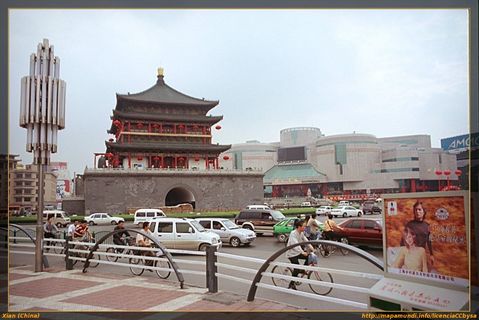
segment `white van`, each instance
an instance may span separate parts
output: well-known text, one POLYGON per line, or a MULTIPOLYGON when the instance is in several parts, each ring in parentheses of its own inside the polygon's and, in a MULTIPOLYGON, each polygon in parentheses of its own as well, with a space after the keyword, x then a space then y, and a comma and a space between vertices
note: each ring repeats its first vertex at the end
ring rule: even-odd
POLYGON ((64 211, 58 210, 44 210, 43 213, 43 222, 46 222, 49 217, 53 217, 53 224, 60 228, 60 227, 64 227, 68 225, 71 221, 64 211))
POLYGON ((269 206, 265 205, 248 205, 246 208, 246 209, 251 210, 271 210, 271 208, 269 206))
POLYGON ((207 230, 196 220, 184 218, 159 218, 150 220, 150 230, 165 247, 169 249, 190 250, 195 250, 205 251, 208 246, 216 246, 219 250, 222 245, 219 235, 207 230))
POLYGON ((166 217, 165 213, 161 210, 159 209, 139 209, 135 211, 134 218, 134 224, 137 225, 141 226, 143 222, 148 221, 150 222, 152 219, 157 218, 166 217))

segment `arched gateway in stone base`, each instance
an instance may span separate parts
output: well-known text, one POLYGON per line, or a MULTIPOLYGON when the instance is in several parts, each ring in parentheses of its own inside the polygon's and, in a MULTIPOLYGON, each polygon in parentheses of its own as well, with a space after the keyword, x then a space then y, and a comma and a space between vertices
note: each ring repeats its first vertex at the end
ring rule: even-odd
POLYGON ((195 197, 193 193, 188 186, 184 185, 179 185, 181 186, 176 186, 172 188, 171 189, 166 195, 165 200, 165 205, 168 206, 173 206, 181 204, 188 203, 192 205, 194 209, 195 207, 195 197))
POLYGON ((106 212, 114 214, 127 212, 131 208, 149 208, 165 206, 169 200, 169 204, 179 201, 194 199, 195 210, 238 210, 263 198, 263 174, 259 172, 238 172, 222 170, 206 171, 201 172, 189 170, 179 171, 157 170, 140 170, 130 169, 117 170, 105 168, 101 169, 86 169, 83 175, 85 207, 85 213, 106 212))

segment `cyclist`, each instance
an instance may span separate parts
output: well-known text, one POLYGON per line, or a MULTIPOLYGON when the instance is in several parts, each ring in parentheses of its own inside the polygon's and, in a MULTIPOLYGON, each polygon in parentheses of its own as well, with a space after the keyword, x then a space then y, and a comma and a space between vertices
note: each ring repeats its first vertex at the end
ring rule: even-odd
MULTIPOLYGON (((328 214, 328 219, 325 221, 324 226, 323 236, 328 240, 334 241, 338 241, 339 238, 340 240, 340 234, 339 236, 338 231, 343 231, 343 228, 338 226, 333 220, 333 216, 332 214, 328 214)), ((325 256, 329 255, 329 253, 328 246, 325 246, 325 256)))
MULTIPOLYGON (((304 234, 305 225, 303 220, 297 219, 294 223, 294 230, 290 234, 287 245, 288 246, 302 242, 306 242, 309 241, 304 234)), ((290 261, 291 263, 299 265, 299 259, 305 260, 304 265, 308 265, 308 259, 309 253, 303 250, 302 246, 296 246, 286 252, 286 256, 290 261)), ((291 289, 296 290, 295 281, 290 281, 288 288, 291 289)), ((302 271, 295 268, 292 273, 292 276, 295 277, 302 271)), ((311 252, 315 251, 311 245, 308 245, 308 250, 311 252)))
POLYGON ((316 218, 318 214, 314 213, 313 213, 308 221, 307 226, 309 227, 310 231, 310 236, 307 238, 310 240, 317 240, 320 233, 319 232, 320 225, 319 224, 316 218))
MULTIPOLYGON (((44 224, 43 229, 44 233, 44 237, 45 239, 50 238, 55 238, 55 236, 59 231, 56 225, 54 224, 53 223, 53 216, 49 216, 46 223, 44 224)), ((48 246, 50 245, 50 241, 48 241, 47 243, 46 241, 46 246, 48 246)), ((49 251, 49 248, 46 248, 46 251, 49 251)))
POLYGON ((81 241, 88 241, 91 239, 91 235, 88 230, 88 223, 84 220, 79 224, 76 226, 74 233, 74 238, 78 239, 81 241))
MULTIPOLYGON (((114 231, 116 231, 120 230, 119 232, 114 234, 113 236, 113 240, 114 244, 119 245, 126 245, 126 241, 124 240, 123 236, 128 237, 130 237, 130 234, 125 230, 124 221, 120 221, 114 229, 114 231)), ((118 247, 118 252, 123 252, 123 249, 119 248, 118 247)))
POLYGON ((71 241, 74 237, 75 230, 79 223, 79 221, 75 219, 73 223, 69 225, 67 232, 68 239, 71 241))
MULTIPOLYGON (((141 247, 151 247, 151 240, 146 236, 140 233, 138 233, 136 237, 136 244, 141 247)), ((142 231, 146 234, 152 237, 152 233, 149 229, 149 222, 145 221, 143 224, 142 231)), ((152 251, 146 250, 141 250, 140 254, 143 255, 153 257, 154 255, 152 251)), ((151 260, 146 260, 145 263, 146 266, 153 266, 153 261, 151 260)), ((152 272, 152 270, 148 269, 146 270, 148 270, 152 272)))

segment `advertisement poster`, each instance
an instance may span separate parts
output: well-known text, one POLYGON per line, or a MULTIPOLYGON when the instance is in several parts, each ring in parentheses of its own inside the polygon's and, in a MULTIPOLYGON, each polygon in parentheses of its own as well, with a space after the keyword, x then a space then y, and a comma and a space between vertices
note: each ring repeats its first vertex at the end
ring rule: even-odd
POLYGON ((414 278, 420 278, 425 280, 444 283, 467 288, 469 284, 469 261, 466 212, 464 195, 444 195, 444 193, 438 193, 427 197, 416 197, 412 194, 410 198, 396 197, 384 197, 385 213, 385 227, 387 272, 414 278))

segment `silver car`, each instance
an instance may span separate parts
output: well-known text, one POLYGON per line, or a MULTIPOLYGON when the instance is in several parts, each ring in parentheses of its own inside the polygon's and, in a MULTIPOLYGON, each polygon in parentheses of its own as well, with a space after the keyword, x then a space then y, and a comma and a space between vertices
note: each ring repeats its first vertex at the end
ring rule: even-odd
POLYGON ((240 227, 228 219, 216 218, 203 218, 199 219, 195 219, 207 230, 209 230, 219 235, 222 242, 225 243, 230 243, 234 247, 238 247, 242 244, 248 246, 256 239, 256 235, 254 231, 240 227))

